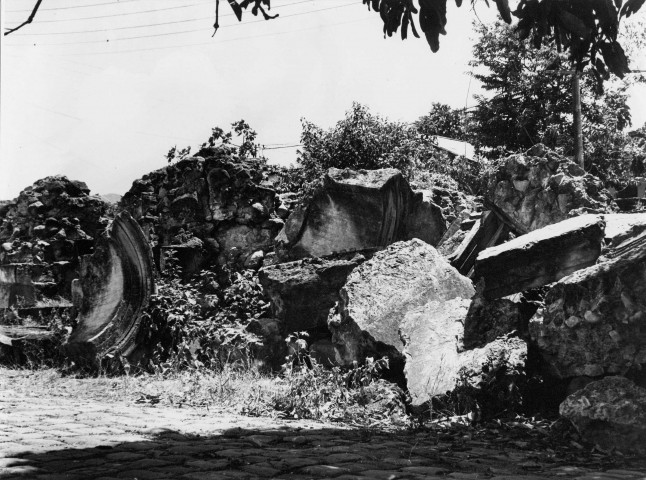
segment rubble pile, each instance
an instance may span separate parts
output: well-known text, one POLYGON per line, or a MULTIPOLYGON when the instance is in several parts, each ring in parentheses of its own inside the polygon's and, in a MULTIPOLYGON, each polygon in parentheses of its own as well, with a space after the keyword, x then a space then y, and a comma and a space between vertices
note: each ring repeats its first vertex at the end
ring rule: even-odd
POLYGON ((601 380, 592 382, 568 397, 560 406, 560 414, 572 422, 584 438, 597 446, 603 451, 610 451, 617 449, 623 452, 642 455, 646 454, 646 389, 637 386, 627 378, 616 376, 608 376, 601 380))
POLYGON ((537 144, 525 153, 512 155, 499 163, 487 180, 487 198, 504 212, 515 225, 517 231, 524 233, 555 223, 581 213, 612 213, 612 197, 598 178, 586 173, 583 169, 571 160, 545 148, 542 144, 537 144))
POLYGON ((225 149, 204 149, 205 156, 185 159, 138 179, 120 202, 121 212, 103 234, 105 203, 89 194, 84 184, 52 176, 25 190, 16 201, 0 204, 0 308, 15 305, 19 298, 34 306, 47 290, 75 301, 79 323, 66 348, 76 356, 134 351, 140 313, 153 291, 152 247, 163 270, 165 250, 173 250, 187 276, 213 265, 256 270, 265 293, 271 302, 271 318, 254 318, 246 329, 265 340, 257 354, 274 367, 285 358, 285 336, 296 331, 307 334, 309 354, 321 363, 350 366, 386 356, 391 360, 387 378, 407 387, 414 407, 461 388, 488 388, 500 381, 509 388, 537 373, 543 378, 569 384, 570 397, 559 397, 561 415, 571 420, 584 437, 604 448, 615 446, 634 452, 634 443, 643 442, 646 352, 646 213, 614 213, 615 205, 600 181, 566 158, 537 145, 525 153, 510 156, 491 169, 483 202, 440 187, 414 191, 398 170, 329 170, 311 194, 289 191, 291 179, 280 170, 269 169, 259 160, 235 160, 225 149))
POLYGON ((70 306, 72 280, 78 277, 79 260, 81 256, 92 252, 95 236, 107 225, 106 213, 108 204, 98 197, 89 195, 89 190, 84 182, 70 180, 64 176, 54 176, 44 178, 22 191, 16 199, 3 203, 0 207, 0 309, 15 307, 21 309, 42 307, 50 309, 56 306, 70 306))
POLYGON ((265 255, 273 250, 274 239, 285 223, 277 214, 282 205, 273 189, 262 185, 264 180, 261 160, 235 160, 225 151, 213 150, 213 156, 206 159, 199 157, 188 158, 146 175, 135 182, 121 200, 121 207, 128 211, 141 225, 157 252, 164 247, 180 251, 180 262, 188 273, 194 273, 211 262, 238 268, 251 267, 257 268, 263 263, 265 255))

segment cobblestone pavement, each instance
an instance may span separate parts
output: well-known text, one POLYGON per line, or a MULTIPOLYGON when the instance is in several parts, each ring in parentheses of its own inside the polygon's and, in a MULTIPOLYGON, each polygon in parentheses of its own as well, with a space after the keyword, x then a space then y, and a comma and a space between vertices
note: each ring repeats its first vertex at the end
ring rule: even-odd
POLYGON ((558 448, 540 447, 533 441, 525 441, 507 431, 487 431, 485 435, 466 428, 448 432, 428 431, 405 431, 391 432, 356 429, 322 423, 246 417, 219 411, 149 406, 37 394, 29 395, 12 391, 9 383, 0 378, 0 479, 27 478, 42 480, 75 479, 180 479, 193 480, 275 478, 303 479, 320 478, 353 479, 427 479, 444 478, 467 479, 543 479, 547 478, 628 480, 646 477, 646 459, 633 459, 593 453, 578 446, 558 448))

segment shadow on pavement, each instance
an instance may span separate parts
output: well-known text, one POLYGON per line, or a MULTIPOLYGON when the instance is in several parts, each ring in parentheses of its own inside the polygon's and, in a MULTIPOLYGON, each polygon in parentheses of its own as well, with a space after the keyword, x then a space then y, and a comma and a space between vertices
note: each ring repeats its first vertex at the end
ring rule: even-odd
POLYGON ((395 479, 420 478, 463 478, 526 479, 547 478, 624 479, 643 478, 646 471, 646 460, 594 453, 579 446, 557 445, 547 437, 529 435, 525 432, 480 430, 466 428, 443 432, 433 431, 388 432, 362 429, 304 428, 281 427, 266 429, 229 429, 217 435, 188 435, 172 430, 158 429, 144 433, 146 440, 110 444, 109 437, 94 448, 69 448, 37 452, 25 450, 9 452, 10 458, 0 458, 0 479, 29 478, 42 480, 75 479, 186 479, 191 480, 241 478, 338 478, 343 480, 353 478, 395 479))

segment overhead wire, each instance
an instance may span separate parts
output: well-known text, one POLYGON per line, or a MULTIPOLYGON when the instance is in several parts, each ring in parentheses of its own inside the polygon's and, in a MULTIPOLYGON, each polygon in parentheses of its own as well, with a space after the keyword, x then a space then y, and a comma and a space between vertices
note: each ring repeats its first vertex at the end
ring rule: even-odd
MULTIPOLYGON (((120 37, 112 39, 66 42, 44 43, 15 44, 7 46, 21 47, 42 46, 73 45, 98 43, 102 44, 121 41, 176 35, 188 33, 194 33, 202 31, 204 29, 195 29, 172 32, 167 32, 155 34, 135 36, 131 37, 120 37)), ((275 21, 283 18, 287 18, 316 13, 356 5, 354 1, 350 3, 303 12, 280 16, 275 21)), ((262 19, 246 22, 222 26, 219 28, 228 28, 251 24, 262 23, 267 21, 262 19)), ((185 45, 188 46, 193 46, 207 43, 185 45)), ((101 53, 113 53, 111 52, 98 52, 101 53)), ((150 49, 142 49, 143 52, 150 49)), ((342 22, 345 23, 352 23, 350 22, 342 22)))
MULTIPOLYGON (((127 53, 137 53, 149 51, 164 50, 198 46, 213 45, 213 42, 196 42, 196 43, 144 48, 138 48, 126 50, 91 52, 82 53, 78 52, 74 53, 60 54, 54 55, 57 57, 85 56, 109 55, 127 53)), ((360 22, 371 21, 370 17, 364 19, 360 19, 334 23, 320 26, 297 29, 279 32, 275 32, 251 36, 233 38, 225 40, 219 40, 217 44, 236 42, 258 38, 262 38, 312 30, 326 28, 360 22)))
MULTIPOLYGON (((128 3, 142 0, 116 0, 116 1, 100 3, 93 4, 77 5, 70 6, 64 7, 59 7, 39 8, 39 11, 68 10, 69 9, 83 8, 100 6, 109 5, 114 5, 119 4, 128 3)), ((6 10, 5 13, 29 13, 34 9, 27 9, 25 10, 6 10)))
MULTIPOLYGON (((109 31, 151 27, 182 23, 212 19, 214 15, 209 15, 209 16, 165 22, 117 27, 100 29, 58 32, 18 32, 13 36, 38 36, 61 35, 83 34, 90 33, 97 33, 109 31)), ((302 0, 284 5, 280 5, 280 8, 285 8, 304 3, 310 3, 315 0, 302 0)), ((235 16, 231 13, 229 14, 223 14, 219 17, 224 17, 235 16)))
POLYGON ((81 17, 66 19, 61 19, 47 20, 43 19, 39 20, 39 23, 52 23, 76 21, 89 20, 105 18, 110 18, 122 16, 128 16, 147 13, 152 13, 162 11, 182 9, 212 3, 212 0, 207 0, 205 1, 183 5, 154 9, 132 12, 123 12, 115 14, 102 15, 89 17, 81 17))

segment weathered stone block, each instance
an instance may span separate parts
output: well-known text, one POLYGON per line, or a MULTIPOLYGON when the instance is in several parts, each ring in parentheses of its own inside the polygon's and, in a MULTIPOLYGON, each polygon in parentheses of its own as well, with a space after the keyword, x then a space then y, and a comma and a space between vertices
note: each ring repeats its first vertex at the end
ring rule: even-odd
POLYGON ((563 278, 550 289, 545 298, 545 308, 539 310, 530 323, 530 334, 537 343, 541 354, 559 378, 586 376, 594 377, 606 374, 624 373, 633 368, 640 370, 646 363, 646 231, 636 237, 618 246, 604 261, 563 278))
POLYGON ((523 154, 515 154, 500 162, 488 179, 487 196, 498 207, 518 226, 517 231, 531 231, 567 219, 571 212, 582 208, 601 213, 610 212, 611 197, 598 178, 586 173, 572 161, 547 149, 539 143, 523 154))
POLYGON ((308 259, 280 264, 263 268, 259 271, 259 279, 265 291, 271 300, 274 315, 282 324, 285 333, 297 332, 326 327, 329 311, 339 299, 339 290, 344 284, 350 272, 364 260, 360 256, 350 260, 342 260, 308 259))
POLYGON ((599 445, 602 449, 609 450, 617 449, 625 453, 646 454, 646 389, 637 386, 625 377, 611 376, 598 381, 590 383, 580 390, 567 397, 560 406, 559 411, 561 415, 572 422, 586 441, 599 445))
POLYGON ((362 360, 367 356, 379 357, 386 355, 402 359, 403 344, 399 333, 402 322, 408 312, 431 301, 444 302, 455 298, 470 299, 475 292, 470 280, 460 275, 434 248, 420 240, 415 239, 405 242, 398 242, 375 254, 373 258, 354 270, 341 290, 338 313, 330 317, 329 324, 337 351, 337 361, 346 364, 362 360))
POLYGON ((486 249, 478 255, 475 265, 475 280, 484 279, 484 296, 491 299, 505 296, 552 283, 578 270, 593 265, 599 256, 604 235, 604 223, 600 216, 585 215, 563 221, 520 236, 504 244, 486 249))

